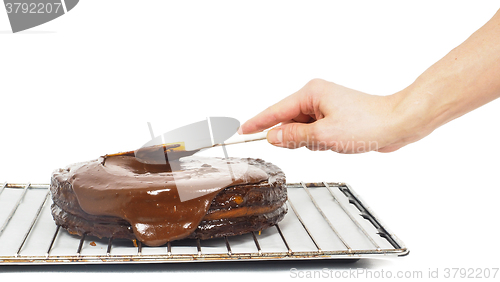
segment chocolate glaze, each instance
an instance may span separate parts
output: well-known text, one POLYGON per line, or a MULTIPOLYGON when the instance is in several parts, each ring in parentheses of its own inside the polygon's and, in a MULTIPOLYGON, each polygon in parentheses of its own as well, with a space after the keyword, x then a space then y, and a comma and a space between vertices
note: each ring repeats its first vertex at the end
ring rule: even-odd
POLYGON ((88 214, 99 216, 109 216, 118 217, 126 221, 130 224, 137 239, 150 246, 158 246, 170 241, 186 237, 194 231, 207 212, 214 197, 224 188, 235 185, 257 183, 268 179, 268 174, 256 166, 248 166, 244 159, 235 159, 227 160, 215 158, 186 157, 176 161, 175 166, 182 168, 177 171, 171 171, 171 163, 163 165, 155 164, 146 164, 141 162, 132 155, 122 155, 118 154, 99 158, 93 161, 73 165, 68 167, 65 173, 55 175, 59 181, 67 181, 71 184, 81 208, 88 214))

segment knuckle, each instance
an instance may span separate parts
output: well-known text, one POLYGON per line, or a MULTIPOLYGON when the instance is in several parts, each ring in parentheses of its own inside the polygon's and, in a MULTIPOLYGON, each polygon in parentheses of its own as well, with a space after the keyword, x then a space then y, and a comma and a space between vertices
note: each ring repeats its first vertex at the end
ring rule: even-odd
POLYGON ((309 138, 314 145, 315 148, 319 148, 319 150, 331 150, 329 149, 336 150, 338 147, 338 143, 335 135, 331 133, 329 129, 322 125, 318 124, 311 124, 309 131, 308 129, 309 138))
POLYGON ((285 129, 283 133, 283 137, 285 141, 289 141, 297 139, 295 138, 296 136, 297 126, 295 123, 291 123, 287 125, 289 126, 284 127, 286 128, 285 129))
POLYGON ((286 145, 286 147, 291 148, 296 148, 300 147, 299 141, 300 143, 298 132, 298 125, 294 123, 291 123, 286 126, 283 131, 283 141, 286 145))
POLYGON ((319 139, 322 137, 322 133, 323 131, 320 125, 319 127, 317 123, 313 123, 309 125, 307 134, 311 137, 318 139, 319 139))
POLYGON ((308 83, 307 82, 308 86, 312 87, 317 86, 322 86, 326 81, 320 78, 313 78, 315 79, 311 79, 308 83))
POLYGON ((306 88, 310 91, 307 91, 312 94, 319 93, 321 93, 323 90, 327 82, 325 80, 318 78, 316 78, 311 80, 306 84, 306 88))

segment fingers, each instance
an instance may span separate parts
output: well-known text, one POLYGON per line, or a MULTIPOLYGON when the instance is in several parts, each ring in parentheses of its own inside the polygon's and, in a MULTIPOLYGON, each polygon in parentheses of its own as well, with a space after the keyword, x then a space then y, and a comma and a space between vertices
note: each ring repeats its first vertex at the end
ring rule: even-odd
POLYGON ((267 137, 268 142, 276 146, 280 147, 291 148, 289 149, 297 148, 305 146, 309 147, 312 140, 314 140, 313 133, 315 124, 295 123, 288 123, 272 129, 268 132, 267 137))
POLYGON ((241 134, 247 134, 259 132, 283 122, 291 120, 299 122, 310 122, 323 117, 322 112, 316 112, 318 100, 317 94, 324 93, 333 83, 325 81, 321 79, 313 79, 295 93, 289 96, 260 113, 243 124, 237 132, 241 134))
POLYGON ((313 79, 301 89, 277 103, 271 106, 254 117, 245 122, 240 128, 238 132, 241 134, 247 134, 259 132, 283 122, 291 121, 302 122, 311 122, 320 118, 315 111, 315 94, 322 93, 327 85, 327 82, 319 79, 313 79))
POLYGON ((300 94, 296 93, 290 96, 271 106, 254 117, 244 123, 240 128, 240 133, 245 134, 249 134, 259 132, 266 129, 271 127, 281 122, 291 120, 301 115, 300 102, 301 104, 300 94))

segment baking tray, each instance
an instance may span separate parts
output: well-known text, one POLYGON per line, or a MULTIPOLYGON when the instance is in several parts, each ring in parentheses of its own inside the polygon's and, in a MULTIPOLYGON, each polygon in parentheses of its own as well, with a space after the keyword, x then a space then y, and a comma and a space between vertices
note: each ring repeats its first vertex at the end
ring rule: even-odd
POLYGON ((404 256, 410 252, 399 239, 387 229, 373 212, 347 184, 334 182, 310 183, 287 183, 289 211, 283 220, 273 227, 257 232, 236 236, 203 240, 182 240, 170 242, 160 247, 150 247, 120 239, 100 239, 96 237, 71 235, 53 222, 50 210, 51 200, 48 184, 30 184, 0 183, 0 265, 15 264, 82 264, 105 263, 166 263, 222 261, 298 260, 309 259, 358 259, 368 257, 393 256, 404 256))

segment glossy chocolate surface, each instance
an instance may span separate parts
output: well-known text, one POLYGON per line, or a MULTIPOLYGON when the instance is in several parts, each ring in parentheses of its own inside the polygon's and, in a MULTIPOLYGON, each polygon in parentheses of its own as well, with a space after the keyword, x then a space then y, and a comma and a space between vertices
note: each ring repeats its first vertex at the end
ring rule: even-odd
POLYGON ((91 215, 119 217, 129 222, 137 239, 151 246, 158 246, 170 241, 186 237, 194 231, 207 212, 214 197, 224 188, 235 185, 258 183, 268 179, 269 175, 261 169, 255 166, 249 166, 245 159, 232 159, 206 158, 194 156, 182 158, 174 163, 162 165, 156 164, 145 164, 137 159, 132 155, 115 155, 100 158, 96 160, 70 166, 66 169, 67 173, 55 175, 61 181, 67 181, 71 184, 82 210, 91 215), (179 169, 171 172, 171 166, 179 169))

